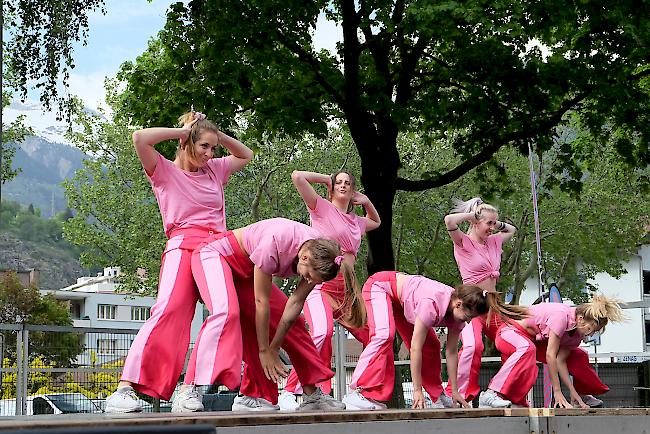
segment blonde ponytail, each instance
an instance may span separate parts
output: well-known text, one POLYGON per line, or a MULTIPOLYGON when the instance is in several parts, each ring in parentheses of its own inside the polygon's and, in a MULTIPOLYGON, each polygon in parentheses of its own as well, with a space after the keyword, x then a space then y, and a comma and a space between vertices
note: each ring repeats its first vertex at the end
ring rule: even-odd
POLYGON ((620 300, 607 297, 601 294, 595 294, 590 302, 582 304, 576 308, 576 314, 581 315, 587 320, 594 321, 601 326, 600 331, 602 334, 609 321, 616 322, 623 322, 627 320, 620 306, 620 300))
POLYGON ((504 303, 496 292, 488 292, 486 295, 489 307, 488 318, 487 323, 491 324, 492 315, 496 314, 502 321, 515 320, 521 320, 530 316, 528 309, 523 306, 515 305, 504 303))
POLYGON ((345 262, 341 263, 341 270, 343 275, 345 286, 345 295, 342 307, 344 313, 343 321, 352 328, 361 328, 367 323, 367 316, 365 304, 361 294, 361 290, 357 280, 355 271, 353 266, 345 262))

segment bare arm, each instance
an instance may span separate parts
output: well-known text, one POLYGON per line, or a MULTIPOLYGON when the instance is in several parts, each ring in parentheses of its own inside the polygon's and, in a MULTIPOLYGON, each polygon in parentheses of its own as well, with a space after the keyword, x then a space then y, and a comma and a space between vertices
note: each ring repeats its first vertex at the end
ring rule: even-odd
POLYGON ((422 390, 422 349, 426 339, 429 328, 417 317, 410 345, 410 360, 411 372, 413 383, 413 403, 412 408, 416 409, 425 407, 423 391, 422 390))
POLYGON ((308 295, 316 284, 309 283, 305 280, 301 278, 295 290, 288 299, 284 309, 283 314, 280 320, 273 339, 270 346, 273 350, 279 350, 286 335, 295 321, 299 316, 308 295))
POLYGON ((496 223, 496 228, 500 230, 498 234, 502 239, 503 243, 510 241, 518 229, 513 225, 504 222, 498 221, 496 223))
POLYGON ((471 406, 460 394, 458 390, 457 378, 458 362, 458 341, 460 332, 455 329, 448 329, 447 341, 445 351, 447 363, 448 380, 451 382, 452 396, 453 401, 459 403, 464 408, 471 408, 471 406))
POLYGON ((572 382, 570 376, 567 364, 567 358, 571 352, 571 348, 560 347, 557 358, 557 365, 560 379, 569 390, 571 399, 578 403, 582 408, 590 408, 582 400, 579 394, 574 387, 572 382))
POLYGON ((254 269, 254 291, 256 311, 255 316, 256 333, 259 350, 260 361, 266 377, 271 380, 277 383, 279 378, 286 375, 286 368, 280 360, 277 351, 270 347, 269 342, 270 295, 272 291, 272 276, 255 266, 254 269))
POLYGON ((560 348, 560 337, 554 332, 551 331, 549 338, 547 347, 546 358, 549 374, 551 378, 556 405, 562 408, 573 408, 571 404, 567 401, 562 392, 558 372, 558 362, 557 358, 560 348))
POLYGON ((367 215, 363 218, 366 220, 366 232, 373 230, 377 228, 381 225, 381 220, 379 215, 376 209, 372 203, 366 195, 356 191, 352 199, 352 203, 355 205, 362 205, 367 215))
POLYGON ((233 173, 240 170, 253 159, 253 151, 241 142, 220 131, 218 135, 220 144, 229 151, 231 155, 227 157, 228 160, 233 173))
POLYGON ((326 185, 328 192, 332 190, 331 180, 330 176, 313 172, 301 171, 293 171, 291 178, 296 188, 306 205, 311 209, 315 209, 319 196, 311 184, 314 183, 318 183, 326 185))
POLYGON ((444 219, 447 230, 454 243, 460 246, 462 245, 463 236, 458 225, 464 221, 468 221, 471 223, 476 223, 475 213, 470 212, 468 213, 454 213, 446 215, 444 219))
POLYGON ((158 160, 158 152, 153 148, 156 144, 166 140, 173 140, 177 139, 182 142, 186 140, 190 132, 191 126, 194 122, 182 128, 171 128, 157 127, 144 129, 135 131, 132 136, 133 141, 136 152, 141 163, 147 174, 151 175, 154 173, 158 160))

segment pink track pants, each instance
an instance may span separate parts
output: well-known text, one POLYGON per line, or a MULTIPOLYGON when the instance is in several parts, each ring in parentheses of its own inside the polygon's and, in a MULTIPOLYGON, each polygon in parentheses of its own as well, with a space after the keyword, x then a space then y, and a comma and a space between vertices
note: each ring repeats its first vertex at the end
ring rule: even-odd
MULTIPOLYGON (((201 384, 211 384, 217 381, 232 389, 237 388, 240 382, 241 362, 241 335, 239 323, 239 310, 234 288, 223 285, 209 289, 193 276, 192 252, 208 237, 222 236, 205 229, 193 228, 173 231, 163 253, 157 299, 151 310, 151 316, 143 325, 133 341, 126 359, 121 379, 132 383, 135 390, 157 398, 170 399, 183 368, 190 338, 191 322, 200 296, 211 314, 204 323, 190 359, 201 366, 195 382, 201 384), (230 351, 216 360, 216 352, 223 347, 234 348, 230 351), (209 349, 201 342, 209 334, 212 343, 209 349)), ((190 363, 186 380, 194 374, 194 366, 190 363)))
MULTIPOLYGON (((345 313, 336 307, 343 303, 345 296, 345 288, 343 276, 339 274, 335 279, 316 286, 306 299, 304 313, 312 340, 321 357, 322 361, 329 367, 331 363, 332 353, 332 339, 334 327, 334 319, 338 320, 345 313)), ((369 339, 369 331, 367 325, 360 329, 349 327, 345 323, 339 322, 365 347, 369 339)), ((285 390, 298 394, 302 393, 302 388, 294 370, 292 370, 285 386, 285 390)), ((332 386, 331 380, 317 384, 325 394, 330 394, 332 386)))
MULTIPOLYGON (((363 295, 367 310, 370 338, 369 342, 361 354, 351 380, 350 389, 360 389, 360 393, 365 397, 380 401, 387 401, 391 398, 394 387, 394 360, 393 343, 395 332, 398 332, 409 350, 414 327, 413 323, 409 323, 404 316, 403 309, 397 297, 396 272, 392 271, 383 271, 369 277, 363 288, 363 295)), ((442 391, 440 342, 432 328, 425 341, 422 352, 422 381, 424 389, 428 392, 432 400, 436 401, 442 391)))
MULTIPOLYGON (((225 237, 206 242, 195 251, 192 260, 197 270, 207 263, 207 258, 221 258, 230 266, 231 274, 239 302, 241 331, 242 335, 244 370, 240 392, 246 396, 263 398, 277 404, 278 394, 277 384, 265 377, 260 361, 255 326, 255 305, 253 275, 254 265, 242 250, 232 232, 227 232, 225 237)), ((282 347, 288 354, 301 382, 313 385, 331 378, 335 374, 322 361, 308 333, 304 319, 296 322, 287 333, 282 347)), ((270 338, 274 334, 283 312, 288 297, 274 284, 270 300, 270 338)))

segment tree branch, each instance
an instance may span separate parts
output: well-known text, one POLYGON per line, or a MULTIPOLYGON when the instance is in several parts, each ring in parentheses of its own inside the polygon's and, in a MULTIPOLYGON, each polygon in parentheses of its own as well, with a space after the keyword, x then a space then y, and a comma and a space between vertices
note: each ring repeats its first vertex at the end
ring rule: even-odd
POLYGON ((307 51, 297 43, 286 36, 278 29, 278 39, 293 53, 303 62, 308 65, 315 76, 318 83, 330 94, 337 104, 343 106, 345 101, 344 95, 339 92, 334 85, 333 85, 324 77, 319 60, 314 57, 313 54, 307 51))
POLYGON ((525 140, 543 132, 555 126, 566 112, 587 97, 592 92, 589 90, 581 93, 563 103, 558 110, 550 114, 544 119, 540 120, 536 126, 531 128, 524 128, 520 131, 512 132, 500 138, 493 139, 491 143, 483 148, 480 152, 467 159, 451 170, 436 177, 427 179, 415 180, 409 180, 402 178, 397 178, 396 183, 397 190, 412 191, 420 191, 441 186, 446 185, 456 180, 466 173, 477 167, 485 162, 490 160, 499 149, 509 143, 519 141, 525 140))

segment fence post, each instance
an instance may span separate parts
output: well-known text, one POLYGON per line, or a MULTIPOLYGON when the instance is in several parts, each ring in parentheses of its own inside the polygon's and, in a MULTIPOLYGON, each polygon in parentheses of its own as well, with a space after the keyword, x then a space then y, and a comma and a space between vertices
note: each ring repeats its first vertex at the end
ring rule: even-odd
POLYGON ((23 336, 23 346, 22 369, 23 373, 22 378, 22 407, 23 411, 22 415, 27 415, 27 397, 29 393, 28 383, 29 371, 29 331, 23 326, 24 333, 23 336))
POLYGON ((340 400, 345 396, 347 386, 345 360, 346 362, 346 337, 342 326, 336 323, 335 328, 335 347, 336 351, 335 362, 335 369, 336 389, 338 396, 335 397, 340 400))
POLYGON ((23 324, 17 332, 16 349, 16 401, 15 414, 16 416, 25 415, 26 411, 26 402, 24 397, 26 394, 23 390, 23 377, 25 374, 23 370, 23 358, 28 356, 24 352, 24 346, 23 344, 24 336, 26 332, 23 324))

